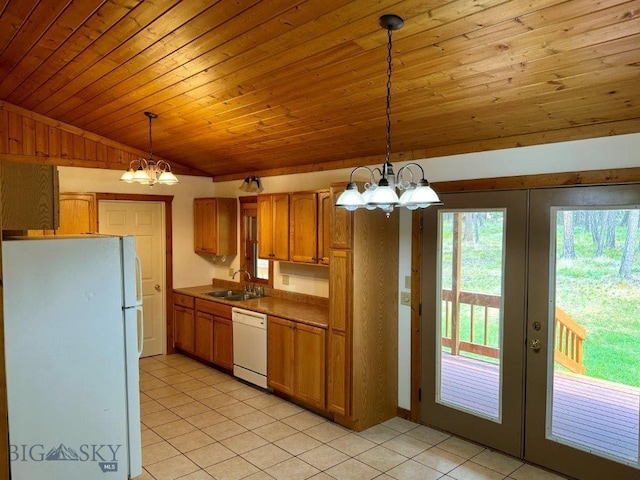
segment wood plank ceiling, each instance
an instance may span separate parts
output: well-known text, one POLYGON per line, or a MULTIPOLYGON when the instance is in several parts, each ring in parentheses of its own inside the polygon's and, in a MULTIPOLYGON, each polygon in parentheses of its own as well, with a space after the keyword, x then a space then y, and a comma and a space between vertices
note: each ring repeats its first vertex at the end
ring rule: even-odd
POLYGON ((149 150, 146 110, 160 115, 153 123, 154 154, 221 180, 239 178, 250 173, 268 175, 382 163, 385 149, 386 32, 377 25, 380 14, 393 13, 404 17, 405 27, 394 33, 392 101, 392 159, 403 160, 635 132, 640 132, 640 1, 600 0, 401 0, 241 0, 0 0, 0 100, 145 151, 149 150))

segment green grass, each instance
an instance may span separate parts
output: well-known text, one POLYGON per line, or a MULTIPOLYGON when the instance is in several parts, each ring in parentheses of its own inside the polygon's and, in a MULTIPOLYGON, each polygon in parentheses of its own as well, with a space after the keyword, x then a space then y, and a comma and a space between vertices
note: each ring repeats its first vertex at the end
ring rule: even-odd
MULTIPOLYGON (((626 232, 623 227, 616 228, 616 248, 605 250, 601 257, 595 257, 596 247, 589 232, 579 226, 574 228, 574 243, 577 258, 573 260, 558 258, 556 265, 556 304, 586 329, 587 335, 584 345, 584 365, 588 376, 640 387, 640 253, 637 252, 630 279, 622 279, 618 274, 626 232)), ((502 218, 500 212, 492 212, 491 217, 485 220, 479 232, 480 243, 463 242, 462 291, 501 295, 502 261, 502 218)), ((442 253, 442 288, 451 289, 452 227, 452 214, 444 217, 442 253)), ((498 347, 499 343, 499 320, 496 315, 491 315, 489 327, 489 345, 498 347)), ((462 305, 460 339, 470 341, 470 323, 467 305, 462 305)), ((477 309, 475 328, 476 342, 483 343, 483 313, 477 309)), ((561 223, 558 228, 558 252, 561 251, 563 233, 561 223)))

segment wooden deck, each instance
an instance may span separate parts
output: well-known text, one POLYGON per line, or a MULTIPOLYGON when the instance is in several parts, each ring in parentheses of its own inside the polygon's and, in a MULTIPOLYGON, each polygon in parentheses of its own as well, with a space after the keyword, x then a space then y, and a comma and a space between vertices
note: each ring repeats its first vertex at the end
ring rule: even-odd
MULTIPOLYGON (((639 431, 640 425, 640 389, 626 386, 571 373, 555 372, 553 401, 554 409, 552 435, 563 443, 575 444, 587 449, 609 454, 637 465, 640 461, 639 431)), ((444 353, 442 364, 443 369, 441 398, 445 401, 494 419, 498 418, 498 398, 499 384, 498 365, 461 356, 454 356, 444 353)))

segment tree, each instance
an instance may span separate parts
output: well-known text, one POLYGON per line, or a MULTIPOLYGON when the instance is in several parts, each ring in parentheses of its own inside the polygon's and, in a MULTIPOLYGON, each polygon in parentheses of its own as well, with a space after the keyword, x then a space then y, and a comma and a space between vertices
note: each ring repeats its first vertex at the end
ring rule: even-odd
POLYGON ((563 211, 563 223, 564 227, 563 238, 563 250, 561 255, 563 258, 567 258, 572 259, 576 258, 574 244, 573 214, 573 212, 569 211, 563 211))
POLYGON ((631 277, 631 272, 633 265, 636 246, 636 242, 640 220, 640 209, 632 209, 628 217, 627 230, 621 263, 619 273, 623 278, 628 279, 631 277))
POLYGON ((463 217, 464 227, 464 233, 463 237, 464 241, 468 241, 476 243, 480 242, 479 241, 479 227, 481 222, 480 219, 481 212, 466 212, 463 217))
POLYGON ((592 233, 597 244, 596 257, 600 257, 603 255, 605 248, 614 248, 615 244, 616 210, 603 210, 594 214, 592 226, 593 230, 592 233))

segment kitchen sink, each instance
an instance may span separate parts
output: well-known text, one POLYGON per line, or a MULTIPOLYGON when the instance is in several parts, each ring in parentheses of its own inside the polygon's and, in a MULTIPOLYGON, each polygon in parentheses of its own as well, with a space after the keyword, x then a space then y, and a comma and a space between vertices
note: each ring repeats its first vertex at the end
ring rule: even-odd
POLYGON ((241 294, 232 295, 225 297, 224 298, 224 299, 232 301, 238 301, 245 300, 253 298, 257 298, 253 295, 248 293, 239 293, 241 294))
POLYGON ((224 291, 206 292, 205 294, 209 296, 226 300, 233 301, 240 301, 255 298, 257 297, 254 294, 248 293, 238 290, 228 290, 224 291))
POLYGON ((218 298, 229 299, 229 297, 232 297, 243 296, 243 292, 238 290, 224 290, 222 291, 206 292, 205 294, 209 296, 218 298))

